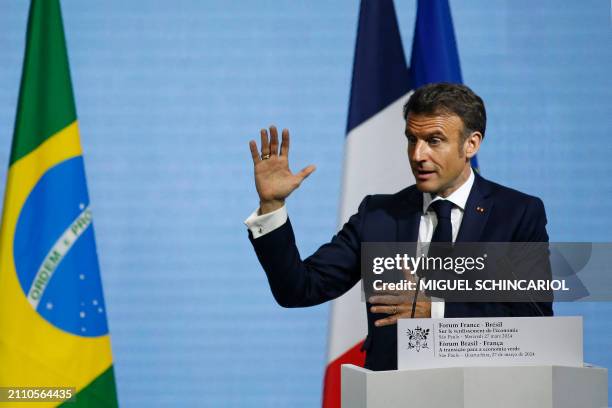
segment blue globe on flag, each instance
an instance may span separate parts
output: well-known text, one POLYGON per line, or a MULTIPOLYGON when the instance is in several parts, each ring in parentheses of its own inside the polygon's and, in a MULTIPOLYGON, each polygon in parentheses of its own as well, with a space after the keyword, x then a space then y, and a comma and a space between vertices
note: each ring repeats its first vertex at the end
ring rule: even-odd
POLYGON ((92 337, 106 335, 108 331, 97 257, 91 211, 86 186, 82 155, 55 165, 42 176, 30 193, 19 215, 14 237, 14 254, 15 266, 21 287, 28 301, 41 317, 57 328, 79 336, 92 337))

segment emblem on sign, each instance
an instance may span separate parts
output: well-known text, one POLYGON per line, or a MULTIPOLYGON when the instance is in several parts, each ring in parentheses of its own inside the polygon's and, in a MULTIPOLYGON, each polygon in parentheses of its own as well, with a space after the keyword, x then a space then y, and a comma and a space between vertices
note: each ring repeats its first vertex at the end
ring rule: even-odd
POLYGON ((428 336, 431 329, 425 329, 418 326, 413 330, 408 329, 406 333, 408 339, 408 343, 407 350, 415 350, 419 353, 421 349, 428 349, 428 336))

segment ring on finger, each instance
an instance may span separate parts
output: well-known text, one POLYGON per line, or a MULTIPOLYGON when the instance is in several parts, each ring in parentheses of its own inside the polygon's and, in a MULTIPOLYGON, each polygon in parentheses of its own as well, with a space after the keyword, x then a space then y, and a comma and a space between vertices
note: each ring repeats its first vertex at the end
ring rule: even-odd
POLYGON ((266 155, 261 155, 261 160, 266 160, 270 158, 270 154, 264 154, 266 155))

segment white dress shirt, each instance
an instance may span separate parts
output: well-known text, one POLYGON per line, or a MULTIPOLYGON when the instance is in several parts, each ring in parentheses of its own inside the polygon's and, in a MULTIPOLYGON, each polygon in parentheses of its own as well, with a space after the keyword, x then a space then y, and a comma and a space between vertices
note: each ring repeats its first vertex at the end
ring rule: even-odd
MULTIPOLYGON (((437 224, 437 217, 433 209, 429 210, 429 205, 434 201, 445 199, 451 201, 454 205, 451 211, 452 239, 455 243, 464 214, 466 204, 475 179, 473 172, 470 168, 470 174, 466 182, 446 198, 437 196, 433 197, 430 193, 423 193, 423 208, 419 226, 418 239, 418 250, 420 251, 421 243, 428 243, 430 242, 437 224)), ((263 215, 258 215, 258 210, 256 210, 245 220, 245 224, 251 232, 254 240, 282 226, 288 219, 287 211, 285 206, 274 211, 263 215)), ((440 318, 444 317, 444 302, 438 299, 432 299, 431 318, 440 318)))
MULTIPOLYGON (((466 181, 456 190, 447 197, 443 198, 439 196, 432 197, 431 193, 423 193, 423 211, 420 220, 417 249, 418 255, 420 254, 421 243, 430 243, 437 224, 437 216, 433 209, 429 209, 430 204, 435 201, 445 199, 455 204, 451 210, 452 240, 455 243, 464 214, 466 204, 475 179, 472 169, 470 169, 470 175, 466 181)), ((444 301, 432 297, 431 318, 440 318, 444 317, 444 301)))

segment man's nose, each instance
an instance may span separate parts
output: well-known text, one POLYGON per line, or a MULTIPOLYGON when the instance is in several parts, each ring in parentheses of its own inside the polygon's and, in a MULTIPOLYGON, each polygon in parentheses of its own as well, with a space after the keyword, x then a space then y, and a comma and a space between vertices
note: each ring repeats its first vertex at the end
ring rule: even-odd
POLYGON ((411 161, 416 162, 420 162, 425 160, 426 159, 427 151, 427 145, 424 141, 418 140, 415 145, 411 146, 409 150, 409 154, 411 161))

